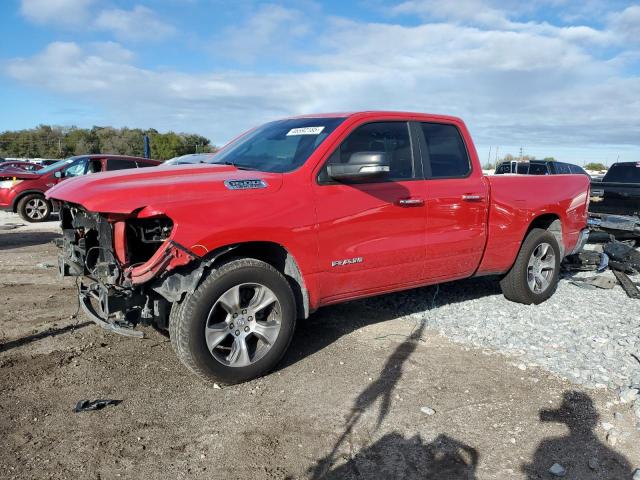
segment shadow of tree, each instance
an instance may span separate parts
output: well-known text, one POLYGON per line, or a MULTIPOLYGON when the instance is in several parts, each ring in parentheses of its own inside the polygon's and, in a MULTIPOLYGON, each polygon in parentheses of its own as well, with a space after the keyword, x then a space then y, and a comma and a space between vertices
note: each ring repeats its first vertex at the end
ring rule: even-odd
POLYGON ((72 331, 86 327, 90 325, 94 325, 93 322, 86 321, 81 323, 73 324, 57 328, 50 328, 41 332, 16 339, 8 341, 5 343, 0 343, 0 352, 7 351, 11 349, 26 345, 33 342, 49 337, 53 337, 72 331))
POLYGON ((48 232, 37 232, 28 231, 24 232, 4 232, 0 233, 0 250, 4 250, 39 245, 49 243, 56 238, 60 237, 60 233, 48 232))
POLYGON ((528 479, 540 479, 549 477, 549 469, 556 462, 566 469, 566 479, 631 479, 633 474, 631 466, 626 458, 602 443, 596 436, 594 431, 599 419, 599 415, 590 397, 586 393, 578 391, 568 391, 564 393, 562 406, 555 410, 541 410, 539 416, 541 422, 554 422, 566 424, 569 429, 568 435, 543 440, 538 446, 534 455, 532 463, 523 465, 522 470, 526 474, 528 479))

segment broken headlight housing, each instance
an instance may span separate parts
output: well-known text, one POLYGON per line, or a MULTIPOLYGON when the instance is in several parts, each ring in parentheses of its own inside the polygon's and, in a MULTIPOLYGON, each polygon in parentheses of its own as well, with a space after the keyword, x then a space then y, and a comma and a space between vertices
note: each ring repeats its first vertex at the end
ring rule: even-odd
MULTIPOLYGON (((173 222, 168 217, 163 216, 159 217, 136 219, 130 219, 125 222, 124 234, 126 258, 126 263, 133 265, 143 263, 149 260, 157 251, 164 242, 169 239, 173 226, 173 222)), ((116 251, 118 251, 118 245, 116 245, 116 251)))

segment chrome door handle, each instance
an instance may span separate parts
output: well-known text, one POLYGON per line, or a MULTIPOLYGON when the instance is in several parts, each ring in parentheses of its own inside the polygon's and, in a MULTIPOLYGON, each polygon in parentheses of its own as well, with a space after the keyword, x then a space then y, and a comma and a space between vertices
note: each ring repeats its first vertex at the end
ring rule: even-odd
POLYGON ((409 198, 405 199, 400 199, 395 203, 398 205, 402 207, 408 207, 423 206, 424 204, 424 200, 420 198, 409 198))
POLYGON ((462 201, 473 202, 478 202, 483 200, 483 196, 479 194, 466 194, 462 195, 462 201))

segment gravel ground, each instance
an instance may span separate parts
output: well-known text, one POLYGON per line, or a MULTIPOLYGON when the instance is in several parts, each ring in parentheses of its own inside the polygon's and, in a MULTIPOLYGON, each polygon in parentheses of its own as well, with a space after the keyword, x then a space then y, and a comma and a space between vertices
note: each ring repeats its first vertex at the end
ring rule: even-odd
MULTIPOLYGON (((433 328, 454 341, 481 347, 488 347, 513 356, 520 369, 539 366, 585 387, 617 389, 633 385, 640 386, 640 301, 629 298, 619 285, 611 290, 586 290, 570 283, 571 278, 562 278, 556 293, 547 301, 540 305, 525 306, 508 301, 503 297, 495 278, 481 278, 410 291, 391 296, 371 299, 364 301, 375 308, 400 309, 407 313, 403 318, 419 322, 424 320, 429 328, 433 328), (428 310, 433 302, 434 310, 428 310), (477 298, 472 291, 478 291, 477 298)), ((594 276, 592 272, 583 272, 574 277, 594 276)), ((610 271, 602 275, 613 275, 610 271)))

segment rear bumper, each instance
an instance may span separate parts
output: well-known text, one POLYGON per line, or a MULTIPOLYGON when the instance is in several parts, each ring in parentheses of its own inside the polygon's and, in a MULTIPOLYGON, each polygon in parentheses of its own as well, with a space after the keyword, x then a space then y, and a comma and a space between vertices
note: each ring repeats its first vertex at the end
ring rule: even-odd
POLYGON ((587 242, 589 236, 589 232, 590 232, 588 228, 585 228, 580 231, 576 245, 574 247, 568 254, 575 254, 581 251, 584 247, 587 242))

